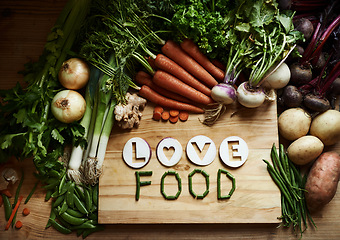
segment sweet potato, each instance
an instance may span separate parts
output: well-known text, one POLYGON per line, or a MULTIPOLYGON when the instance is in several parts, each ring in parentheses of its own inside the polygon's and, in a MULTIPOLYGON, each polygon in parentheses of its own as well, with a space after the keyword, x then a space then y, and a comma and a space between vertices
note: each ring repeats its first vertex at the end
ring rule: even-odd
POLYGON ((314 212, 320 209, 330 202, 333 198, 337 190, 338 183, 340 175, 340 157, 338 153, 333 151, 328 151, 330 152, 325 152, 319 156, 317 160, 313 164, 309 173, 306 184, 305 188, 307 191, 305 194, 307 205, 309 211, 314 212))

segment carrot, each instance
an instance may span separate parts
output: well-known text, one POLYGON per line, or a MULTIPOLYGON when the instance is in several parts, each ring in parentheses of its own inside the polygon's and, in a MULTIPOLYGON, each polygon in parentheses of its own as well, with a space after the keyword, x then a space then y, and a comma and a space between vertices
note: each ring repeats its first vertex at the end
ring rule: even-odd
POLYGON ((179 111, 177 110, 170 110, 170 116, 173 117, 177 117, 179 115, 179 111))
POLYGON ((170 74, 162 70, 157 70, 153 77, 153 81, 156 85, 161 86, 162 86, 168 90, 179 94, 197 103, 207 105, 214 102, 211 98, 199 91, 191 87, 177 78, 170 74))
POLYGON ((187 111, 195 113, 204 113, 204 110, 200 108, 193 105, 181 102, 167 98, 163 96, 156 92, 146 85, 143 85, 139 91, 139 95, 152 102, 158 105, 172 109, 184 110, 187 111))
POLYGON ((147 73, 143 71, 138 71, 135 77, 136 82, 141 85, 146 85, 148 86, 155 91, 164 96, 178 101, 183 102, 190 103, 190 100, 178 94, 167 90, 157 85, 152 81, 152 76, 147 73))
POLYGON ((5 230, 8 230, 16 213, 21 202, 23 198, 23 196, 20 196, 13 210, 9 219, 5 228, 5 230))
POLYGON ((30 210, 28 208, 24 208, 22 212, 23 215, 26 216, 30 214, 30 210))
POLYGON ((165 110, 160 106, 156 106, 154 109, 155 112, 160 112, 161 113, 165 110))
POLYGON ((159 121, 161 119, 162 115, 162 113, 157 111, 154 111, 153 114, 153 119, 157 121, 159 121))
POLYGON ((169 73, 173 75, 187 84, 199 91, 200 91, 206 95, 209 96, 211 95, 211 89, 206 86, 198 80, 192 75, 187 71, 175 62, 169 58, 162 54, 158 54, 155 60, 155 64, 157 68, 169 73))
POLYGON ((10 198, 12 197, 12 195, 10 191, 8 190, 10 189, 4 189, 0 191, 0 192, 10 198))
POLYGON ((170 115, 169 121, 172 123, 176 123, 178 120, 179 119, 178 116, 173 117, 171 116, 170 115))
POLYGON ((162 47, 162 51, 165 55, 171 59, 190 73, 209 87, 212 87, 219 83, 200 65, 200 64, 186 53, 180 46, 173 41, 172 40, 168 40, 162 47))
POLYGON ((205 69, 215 78, 219 81, 223 81, 224 79, 225 73, 219 68, 214 65, 200 50, 196 43, 190 39, 184 39, 180 44, 181 48, 194 59, 205 69))
POLYGON ((187 121, 189 116, 189 113, 185 111, 181 111, 179 114, 179 119, 184 122, 185 121, 187 121))
POLYGON ((152 69, 156 70, 157 68, 155 64, 155 59, 151 58, 152 57, 147 57, 147 61, 151 67, 152 69))
POLYGON ((163 111, 161 115, 162 120, 166 121, 169 120, 170 116, 169 112, 167 111, 163 111))
POLYGON ((212 59, 211 62, 217 67, 223 71, 225 71, 226 67, 224 64, 216 59, 212 59))
POLYGON ((21 221, 17 221, 15 225, 16 228, 18 229, 22 228, 23 224, 21 221))

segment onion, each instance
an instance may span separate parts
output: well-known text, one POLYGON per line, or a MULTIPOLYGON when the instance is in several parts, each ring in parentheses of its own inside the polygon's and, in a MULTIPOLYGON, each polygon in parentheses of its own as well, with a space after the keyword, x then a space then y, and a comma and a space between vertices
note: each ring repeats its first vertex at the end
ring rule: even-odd
POLYGON ((90 71, 89 67, 86 62, 81 59, 77 58, 71 58, 64 62, 63 63, 58 74, 59 81, 63 87, 67 88, 68 89, 77 90, 82 88, 85 87, 89 80, 90 71))
POLYGON ((236 99, 236 91, 234 87, 232 85, 224 83, 219 83, 213 87, 211 92, 211 96, 216 102, 227 105, 233 103, 236 99))
POLYGON ((239 103, 244 106, 250 108, 254 108, 258 107, 264 103, 266 97, 265 92, 264 92, 262 87, 252 88, 251 89, 247 82, 242 82, 244 83, 240 84, 237 90, 237 98, 239 103))
POLYGON ((54 96, 54 97, 51 104, 51 109, 52 113, 55 117, 57 119, 62 122, 67 123, 69 123, 80 120, 83 116, 85 112, 86 104, 86 102, 82 95, 75 91, 71 90, 64 90, 59 92, 54 96))

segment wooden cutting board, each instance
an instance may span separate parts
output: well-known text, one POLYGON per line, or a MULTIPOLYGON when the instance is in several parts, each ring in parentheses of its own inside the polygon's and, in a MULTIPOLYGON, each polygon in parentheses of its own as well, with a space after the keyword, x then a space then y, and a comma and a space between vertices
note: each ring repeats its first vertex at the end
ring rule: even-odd
MULTIPOLYGON (((270 160, 270 150, 274 142, 278 146, 277 110, 275 102, 268 102, 259 108, 249 109, 236 104, 229 106, 224 115, 212 126, 203 125, 200 121, 204 116, 192 114, 186 122, 172 123, 152 120, 153 105, 148 104, 143 112, 143 116, 139 128, 131 130, 121 130, 115 127, 109 141, 99 186, 99 223, 105 224, 124 223, 278 223, 280 214, 280 192, 268 174, 266 166, 262 159, 270 160), (246 162, 240 168, 229 168, 219 158, 219 146, 224 139, 231 136, 238 136, 248 144, 249 154, 246 162), (188 158, 185 149, 189 140, 198 135, 204 135, 210 138, 216 146, 217 154, 213 162, 207 166, 194 165, 188 158), (122 151, 127 141, 134 137, 141 137, 150 145, 152 152, 151 158, 147 165, 139 169, 133 169, 123 162, 122 151), (165 137, 171 137, 177 139, 183 147, 183 154, 178 164, 172 167, 166 167, 159 162, 156 155, 157 144, 165 137), (196 199, 189 193, 188 174, 195 169, 204 170, 209 176, 209 194, 203 199, 196 199), (163 174, 169 170, 176 171, 181 179, 182 192, 176 200, 166 200, 161 193, 161 179, 163 174), (236 189, 230 199, 217 200, 217 173, 220 168, 226 170, 236 178, 236 189), (141 186, 139 201, 135 199, 136 189, 136 171, 152 171, 152 176, 142 176, 140 181, 151 181, 151 185, 141 186)), ((202 174, 194 174, 192 187, 195 193, 202 194, 206 189, 206 183, 202 174)), ((175 178, 167 175, 164 186, 164 191, 169 195, 175 195, 178 190, 178 184, 175 178)), ((222 173, 221 182, 222 195, 227 195, 231 187, 231 181, 222 173)), ((166 157, 171 158, 171 151, 168 151, 166 157)))

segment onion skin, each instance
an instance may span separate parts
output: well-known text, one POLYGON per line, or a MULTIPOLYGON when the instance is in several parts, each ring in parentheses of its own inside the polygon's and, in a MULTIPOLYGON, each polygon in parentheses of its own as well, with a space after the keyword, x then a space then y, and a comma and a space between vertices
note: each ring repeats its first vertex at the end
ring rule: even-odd
POLYGON ((83 116, 85 112, 86 104, 86 102, 82 95, 75 91, 71 90, 64 90, 59 92, 54 96, 54 97, 51 104, 51 111, 53 115, 54 115, 56 119, 64 123, 72 123, 72 122, 80 120, 83 116))
POLYGON ((90 72, 89 66, 88 66, 86 62, 81 59, 77 58, 71 58, 64 62, 63 63, 59 71, 58 76, 59 81, 63 87, 73 90, 77 90, 82 88, 85 87, 89 80, 90 72))
POLYGON ((224 83, 220 83, 218 84, 212 88, 211 95, 212 99, 219 103, 225 104, 226 105, 233 103, 236 99, 236 91, 234 87, 228 84, 224 83))
POLYGON ((242 82, 244 83, 240 84, 237 90, 237 98, 239 103, 244 106, 250 108, 254 108, 258 107, 263 104, 263 103, 265 100, 265 93, 261 87, 253 89, 250 88, 248 84, 248 82, 242 82))

